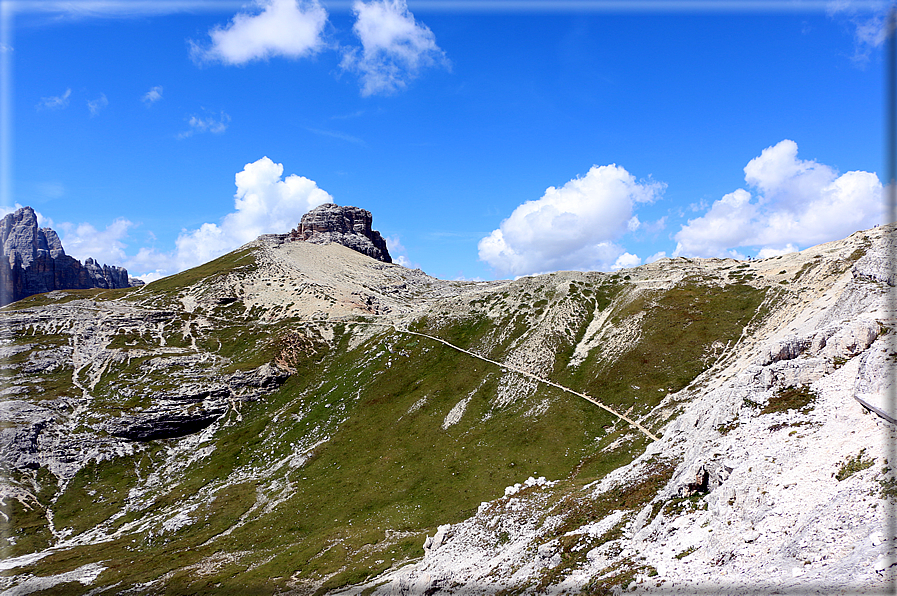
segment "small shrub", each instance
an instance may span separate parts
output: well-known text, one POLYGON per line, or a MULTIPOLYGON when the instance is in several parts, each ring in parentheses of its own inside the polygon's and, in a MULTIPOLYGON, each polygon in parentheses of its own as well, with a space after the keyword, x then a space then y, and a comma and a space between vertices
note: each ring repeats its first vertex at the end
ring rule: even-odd
POLYGON ((874 464, 874 458, 865 458, 865 448, 862 448, 856 456, 849 457, 841 466, 835 477, 839 482, 846 479, 856 473, 870 467, 874 464))
POLYGON ((743 405, 746 407, 752 408, 756 408, 762 406, 759 403, 752 400, 748 398, 743 398, 743 405))
POLYGON ((804 411, 812 410, 812 405, 819 395, 808 386, 789 386, 779 389, 774 397, 770 398, 767 404, 760 412, 761 415, 778 412, 785 412, 792 409, 798 409, 804 411))
POLYGON ((716 430, 722 435, 724 436, 739 426, 738 420, 734 420, 726 424, 718 426, 716 430))
POLYGON ((891 477, 889 478, 881 479, 877 481, 881 487, 881 498, 888 499, 888 498, 897 500, 897 478, 891 477))

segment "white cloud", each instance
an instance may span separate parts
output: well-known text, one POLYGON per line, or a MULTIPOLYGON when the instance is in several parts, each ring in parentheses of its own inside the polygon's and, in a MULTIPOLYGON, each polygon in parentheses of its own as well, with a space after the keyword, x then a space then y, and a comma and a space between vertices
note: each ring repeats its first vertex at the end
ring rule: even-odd
POLYGON ((398 235, 394 235, 385 238, 390 255, 394 262, 404 267, 411 269, 419 268, 419 264, 413 262, 408 258, 406 249, 402 244, 398 235))
POLYGON ((187 122, 191 128, 178 134, 179 139, 187 138, 197 133, 212 132, 210 133, 219 134, 225 132, 231 120, 229 115, 222 111, 217 118, 214 116, 200 117, 193 114, 187 122))
POLYGON ((741 256, 738 247, 758 247, 768 255, 777 250, 793 249, 842 238, 860 229, 866 229, 882 221, 882 184, 873 172, 853 171, 840 175, 831 167, 812 160, 797 159, 797 144, 790 140, 784 140, 763 150, 760 156, 751 160, 744 169, 746 182, 757 190, 756 196, 743 189, 739 189, 714 202, 703 216, 688 221, 675 236, 677 246, 673 256, 741 256))
MULTIPOLYGON (((285 233, 298 224, 304 214, 313 207, 332 201, 332 197, 312 180, 298 175, 283 176, 283 166, 265 157, 247 165, 235 177, 234 211, 224 216, 219 223, 205 223, 195 230, 182 230, 175 243, 175 250, 164 252, 142 246, 135 255, 128 257, 125 252, 128 231, 134 224, 121 217, 101 231, 87 223, 75 225, 67 223, 60 224, 61 239, 66 252, 81 260, 92 257, 101 263, 125 266, 131 275, 150 281, 205 263, 266 233, 285 233)), ((51 225, 37 214, 42 226, 51 225)), ((4 208, 0 212, 0 216, 13 210, 4 208)), ((149 231, 148 237, 154 240, 154 235, 149 231)))
POLYGON ((542 198, 522 204, 488 236, 479 242, 479 257, 502 274, 523 275, 562 269, 608 269, 625 251, 613 243, 631 227, 635 204, 652 202, 658 198, 665 188, 664 184, 651 181, 639 182, 621 166, 609 165, 605 166, 593 166, 585 176, 569 181, 561 188, 549 187, 542 198))
POLYGON ((328 17, 327 12, 317 0, 302 2, 295 0, 258 0, 253 4, 259 10, 254 13, 238 13, 227 27, 216 27, 210 31, 211 45, 206 48, 192 42, 192 57, 199 62, 220 62, 230 65, 241 65, 254 60, 265 60, 271 57, 280 56, 296 59, 316 53, 323 47, 322 33, 328 17))
POLYGON ((75 225, 68 223, 59 224, 60 238, 66 253, 83 262, 88 258, 92 258, 100 264, 117 265, 123 265, 126 259, 125 250, 126 244, 122 241, 128 236, 128 230, 134 225, 128 219, 119 218, 100 232, 88 222, 75 225))
POLYGON ((38 109, 63 109, 68 106, 71 93, 71 89, 67 88, 63 94, 59 96, 43 97, 37 105, 38 109))
POLYGON ((100 111, 107 107, 109 103, 107 98, 105 94, 101 93, 100 97, 94 100, 87 100, 87 106, 91 114, 91 117, 98 115, 100 111))
POLYGON ((352 28, 362 45, 360 54, 358 48, 348 48, 344 50, 341 68, 354 72, 361 76, 363 96, 392 93, 406 86, 406 81, 416 76, 422 68, 438 64, 448 65, 443 51, 437 46, 433 32, 424 25, 417 23, 404 0, 374 0, 370 2, 357 1, 352 5, 357 20, 352 28))
POLYGON ((234 177, 237 189, 234 200, 235 211, 224 216, 219 224, 207 223, 192 231, 183 230, 176 241, 176 250, 172 253, 160 253, 150 250, 143 250, 128 263, 137 271, 141 272, 150 270, 157 274, 170 274, 204 263, 240 246, 265 233, 285 233, 297 225, 305 213, 313 207, 333 201, 331 195, 319 188, 315 182, 302 176, 292 175, 282 179, 283 165, 274 162, 266 156, 257 161, 248 164, 234 177))
POLYGON ((800 251, 797 247, 790 243, 781 248, 767 247, 760 250, 757 255, 757 259, 764 259, 800 251))
POLYGON ((751 194, 742 189, 738 189, 715 202, 705 215, 691 220, 675 235, 677 246, 672 256, 724 256, 728 247, 741 246, 750 232, 752 222, 757 216, 757 206, 751 203, 751 194))
POLYGON ((666 251, 660 251, 650 256, 645 259, 645 263, 648 264, 667 257, 666 251))
POLYGON ((850 58, 859 66, 865 66, 874 50, 884 45, 888 36, 888 12, 894 7, 884 2, 870 15, 864 13, 868 6, 860 6, 853 2, 840 0, 829 4, 826 11, 831 17, 840 14, 844 14, 854 30, 854 55, 850 58))
POLYGON ((151 105, 162 99, 163 95, 163 86, 154 86, 142 97, 142 101, 147 105, 151 105))
POLYGON ((853 21, 856 26, 855 39, 855 52, 853 60, 861 64, 867 62, 873 50, 882 46, 886 41, 888 37, 887 24, 887 17, 884 15, 877 15, 866 19, 860 19, 853 21))
POLYGON ((616 270, 624 268, 638 267, 641 263, 641 259, 636 255, 625 252, 617 258, 615 262, 611 267, 612 270, 616 270))

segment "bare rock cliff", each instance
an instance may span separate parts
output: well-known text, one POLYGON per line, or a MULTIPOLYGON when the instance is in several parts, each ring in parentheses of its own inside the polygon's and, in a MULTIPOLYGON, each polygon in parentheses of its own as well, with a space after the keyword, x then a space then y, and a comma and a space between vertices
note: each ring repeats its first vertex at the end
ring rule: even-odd
POLYGON ((84 264, 66 254, 56 232, 49 228, 39 228, 35 211, 30 207, 23 207, 0 220, 0 307, 31 295, 60 289, 123 288, 130 286, 127 270, 117 266, 101 265, 89 257, 84 264))
POLYGON ((305 241, 317 244, 337 243, 378 260, 388 263, 392 263, 385 241, 379 232, 372 229, 372 214, 367 210, 350 206, 339 206, 330 202, 315 208, 304 215, 298 227, 290 233, 291 240, 305 241))

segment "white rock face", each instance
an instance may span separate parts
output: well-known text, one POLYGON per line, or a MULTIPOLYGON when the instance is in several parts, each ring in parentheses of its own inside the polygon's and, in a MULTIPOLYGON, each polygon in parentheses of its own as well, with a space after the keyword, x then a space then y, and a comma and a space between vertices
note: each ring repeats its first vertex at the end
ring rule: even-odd
MULTIPOLYGON (((387 573, 348 592, 356 593, 367 587, 379 595, 446 594, 490 594, 514 586, 535 585, 577 550, 563 546, 585 544, 586 556, 547 585, 547 593, 578 592, 613 574, 613 566, 634 569, 624 585, 642 592, 736 594, 793 590, 820 593, 880 593, 895 579, 895 536, 889 535, 889 512, 894 504, 883 497, 883 483, 893 482, 895 426, 861 406, 855 396, 894 414, 895 314, 887 298, 894 279, 891 261, 894 232, 888 227, 808 251, 844 260, 860 245, 867 253, 851 266, 820 266, 791 283, 791 295, 768 320, 681 393, 669 395, 660 408, 676 408, 680 412, 637 460, 577 494, 579 499, 603 498, 608 490, 638 482, 657 460, 673 460, 676 470, 649 503, 634 510, 613 510, 602 518, 556 536, 567 515, 551 503, 553 483, 533 481, 507 488, 503 498, 482 504, 474 517, 449 527, 441 525, 435 537, 427 539, 424 559, 387 573), (804 408, 773 412, 779 391, 790 386, 808 388, 817 398, 804 408), (695 481, 706 486, 689 500, 680 498, 695 481)), ((757 270, 791 270, 814 253, 758 261, 757 270)))

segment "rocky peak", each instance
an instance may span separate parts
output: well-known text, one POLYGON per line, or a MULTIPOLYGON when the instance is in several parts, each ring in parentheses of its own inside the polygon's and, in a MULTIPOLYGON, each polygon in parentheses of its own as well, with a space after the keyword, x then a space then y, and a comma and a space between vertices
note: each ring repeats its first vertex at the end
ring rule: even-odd
POLYGON ((65 254, 56 232, 48 228, 39 228, 36 214, 31 207, 23 207, 0 220, 0 243, 2 243, 2 254, 10 258, 10 266, 14 266, 14 260, 18 257, 22 267, 28 267, 38 256, 40 251, 45 251, 52 259, 65 254))
POLYGON ((102 265, 89 258, 84 264, 66 254, 58 235, 51 228, 39 228, 36 212, 27 205, 0 219, 0 306, 34 294, 61 289, 122 288, 131 286, 127 272, 123 267, 102 265))
POLYGON ((337 243, 378 260, 388 263, 392 262, 385 241, 379 232, 372 229, 372 214, 368 211, 354 206, 339 206, 333 203, 327 203, 314 208, 303 216, 297 228, 291 231, 290 238, 294 241, 303 241, 319 244, 337 243))

